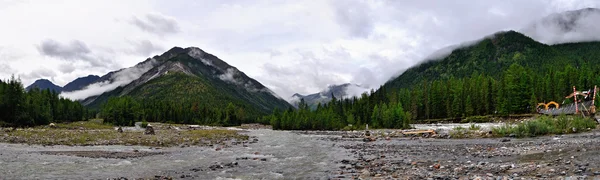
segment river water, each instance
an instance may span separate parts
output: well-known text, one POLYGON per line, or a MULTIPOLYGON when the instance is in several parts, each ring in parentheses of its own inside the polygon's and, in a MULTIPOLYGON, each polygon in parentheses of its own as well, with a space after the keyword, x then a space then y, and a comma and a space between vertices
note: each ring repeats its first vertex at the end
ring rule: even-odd
POLYGON ((128 178, 151 177, 158 175, 163 175, 177 178, 181 177, 199 179, 328 179, 340 164, 335 163, 351 155, 331 141, 322 140, 322 135, 303 135, 287 131, 259 130, 250 130, 247 135, 255 136, 259 139, 258 143, 250 144, 246 147, 239 146, 224 148, 218 151, 213 147, 197 147, 152 149, 148 147, 136 146, 93 146, 83 147, 27 145, 21 144, 0 144, 0 179, 100 179, 124 177, 128 178), (94 150, 131 152, 134 150, 167 152, 163 154, 138 158, 120 159, 92 158, 58 155, 51 155, 41 154, 40 151, 96 151, 94 150), (209 169, 210 165, 231 163, 237 162, 236 166, 213 170, 209 169))

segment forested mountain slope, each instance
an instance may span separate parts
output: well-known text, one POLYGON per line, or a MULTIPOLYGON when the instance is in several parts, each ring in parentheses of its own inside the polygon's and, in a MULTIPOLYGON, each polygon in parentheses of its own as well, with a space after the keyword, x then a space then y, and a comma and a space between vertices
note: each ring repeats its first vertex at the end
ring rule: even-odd
MULTIPOLYGON (((148 111, 153 110, 163 112, 167 111, 160 108, 179 109, 177 115, 194 114, 199 115, 198 113, 190 112, 190 108, 197 112, 202 110, 213 113, 212 115, 202 115, 221 119, 214 113, 223 111, 229 106, 233 106, 237 114, 242 114, 243 119, 249 119, 270 113, 275 109, 286 109, 293 107, 284 100, 278 97, 266 87, 257 81, 249 77, 242 72, 213 55, 194 47, 184 48, 175 47, 160 56, 156 56, 144 62, 153 66, 138 78, 128 84, 94 97, 88 98, 82 102, 89 107, 99 107, 111 97, 117 97, 128 96, 139 102, 144 106, 157 106, 153 108, 149 108, 148 111)), ((144 116, 151 119, 162 120, 173 120, 189 119, 193 117, 151 117, 151 112, 145 112, 144 116)))
POLYGON ((474 44, 454 50, 447 56, 440 59, 430 60, 408 69, 399 76, 390 80, 376 91, 351 100, 335 100, 313 111, 301 110, 279 113, 263 118, 264 123, 268 121, 277 129, 340 129, 352 124, 362 126, 367 123, 371 127, 391 128, 408 127, 407 123, 427 119, 464 119, 470 117, 480 117, 489 115, 502 116, 512 114, 533 113, 537 103, 552 101, 571 103, 563 98, 574 91, 571 87, 575 86, 581 90, 587 90, 600 83, 600 50, 600 42, 592 42, 551 45, 542 44, 520 33, 513 31, 506 31, 489 36, 474 44))
POLYGON ((562 44, 549 46, 535 41, 524 35, 514 31, 496 33, 474 45, 455 50, 448 56, 442 59, 432 60, 411 68, 396 78, 389 81, 380 89, 376 93, 385 95, 384 101, 399 99, 404 104, 411 105, 411 110, 417 119, 456 117, 493 114, 509 114, 533 112, 536 102, 561 101, 571 92, 573 86, 583 89, 593 88, 594 84, 600 84, 600 79, 596 75, 600 70, 600 42, 594 42, 562 44))

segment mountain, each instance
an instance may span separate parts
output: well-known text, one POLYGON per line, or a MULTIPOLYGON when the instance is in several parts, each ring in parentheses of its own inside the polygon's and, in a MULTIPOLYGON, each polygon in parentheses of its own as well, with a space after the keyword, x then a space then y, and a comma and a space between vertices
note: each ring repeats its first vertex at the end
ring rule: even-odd
POLYGON ((546 73, 556 69, 558 67, 564 67, 568 65, 575 66, 597 63, 598 59, 588 58, 584 57, 590 55, 593 57, 600 54, 592 49, 600 47, 598 42, 551 45, 543 44, 515 31, 506 31, 497 33, 480 41, 474 45, 456 49, 449 55, 441 59, 427 61, 410 68, 399 76, 387 82, 384 86, 386 88, 406 88, 426 80, 432 80, 468 77, 475 73, 482 73, 497 78, 514 63, 524 67, 529 68, 536 73, 546 73), (580 48, 582 49, 574 49, 574 47, 580 48))
POLYGON ((33 88, 38 88, 42 90, 47 89, 51 89, 49 90, 55 91, 59 93, 62 91, 62 87, 56 85, 50 81, 46 79, 39 79, 30 85, 26 87, 27 92, 28 91, 33 88))
POLYGON ((600 84, 600 79, 594 75, 600 73, 600 42, 585 42, 548 45, 536 41, 529 37, 514 31, 507 31, 494 34, 472 45, 454 50, 449 56, 440 59, 431 60, 410 68, 399 76, 387 82, 375 93, 377 97, 396 97, 403 104, 411 104, 411 113, 417 119, 444 118, 452 117, 457 118, 476 115, 534 113, 535 104, 542 102, 557 101, 565 100, 564 96, 573 92, 573 86, 586 90, 600 84))
POLYGON ((297 93, 292 96, 291 104, 297 107, 301 99, 304 99, 305 103, 310 107, 314 109, 319 103, 323 105, 323 104, 327 103, 332 100, 334 95, 337 99, 346 98, 350 98, 350 96, 354 96, 367 91, 367 89, 355 84, 346 83, 346 84, 337 85, 333 85, 329 86, 326 90, 316 93, 307 95, 302 95, 297 93))
POLYGON ((89 75, 87 76, 78 78, 71 82, 65 85, 62 90, 64 92, 70 92, 80 90, 89 85, 97 81, 100 77, 95 75, 89 75))
POLYGON ((102 82, 109 84, 123 84, 115 89, 105 92, 100 95, 87 98, 81 101, 88 107, 98 107, 110 97, 121 96, 130 96, 136 99, 147 101, 167 101, 185 103, 195 103, 202 107, 225 108, 229 102, 238 107, 242 107, 250 114, 266 114, 271 112, 275 109, 286 109, 292 106, 280 98, 262 84, 215 56, 195 47, 183 48, 175 47, 159 56, 155 56, 130 68, 112 72, 99 78, 95 83, 102 82))
POLYGON ((443 121, 466 122, 487 122, 499 116, 522 115, 529 116, 536 112, 538 103, 554 101, 567 105, 575 101, 564 97, 576 90, 582 91, 591 89, 600 84, 600 50, 600 39, 595 39, 599 31, 589 31, 598 27, 595 22, 591 24, 582 20, 593 16, 598 10, 583 9, 579 11, 563 13, 580 19, 564 21, 564 29, 569 31, 539 30, 539 32, 557 32, 550 35, 533 38, 517 31, 507 31, 499 32, 476 41, 445 49, 444 53, 435 53, 427 60, 408 69, 398 76, 392 78, 376 91, 353 101, 341 101, 327 104, 327 108, 311 111, 300 110, 293 112, 288 111, 277 114, 271 120, 274 129, 351 129, 348 124, 358 127, 389 128, 410 128, 409 123, 427 123, 443 121), (558 43, 548 43, 543 41, 545 37, 560 37, 558 43), (578 32, 580 39, 567 37, 578 32))
POLYGON ((569 65, 576 67, 586 64, 597 64, 595 57, 599 53, 593 49, 597 47, 600 40, 600 27, 596 23, 600 18, 600 9, 590 8, 553 14, 532 23, 518 32, 514 31, 499 32, 463 47, 455 49, 448 56, 426 61, 407 70, 399 76, 392 79, 383 86, 397 88, 410 86, 425 79, 429 80, 467 77, 476 72, 498 77, 512 64, 516 63, 527 68, 531 68, 535 73, 544 73, 569 65))

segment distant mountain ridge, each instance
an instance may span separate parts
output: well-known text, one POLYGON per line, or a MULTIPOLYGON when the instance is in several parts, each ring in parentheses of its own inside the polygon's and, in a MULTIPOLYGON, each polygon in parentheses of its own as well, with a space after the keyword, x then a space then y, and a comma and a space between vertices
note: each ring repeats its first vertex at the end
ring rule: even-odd
POLYGON ((110 97, 129 96, 142 100, 174 101, 184 103, 195 103, 199 105, 214 108, 224 108, 228 103, 232 103, 236 106, 245 108, 249 114, 262 115, 270 113, 275 109, 286 109, 292 106, 259 82, 249 77, 244 73, 215 56, 195 47, 183 48, 175 47, 160 55, 149 58, 133 67, 111 72, 99 78, 95 83, 101 83, 105 84, 126 82, 114 89, 101 94, 83 99, 82 103, 89 107, 98 107, 110 97), (122 75, 140 74, 129 81, 123 81, 122 75))
POLYGON ((296 93, 292 96, 291 104, 297 107, 301 99, 304 99, 305 103, 307 103, 312 109, 316 108, 320 104, 324 104, 330 102, 334 95, 338 99, 346 98, 350 98, 353 94, 357 96, 357 93, 349 93, 348 91, 356 89, 361 89, 365 93, 366 89, 356 84, 346 83, 345 84, 335 85, 330 85, 327 89, 320 92, 307 95, 303 95, 296 93))
POLYGON ((87 76, 78 78, 71 82, 65 85, 62 90, 64 91, 62 92, 68 92, 80 90, 93 83, 97 81, 100 77, 95 75, 89 75, 87 76))
POLYGON ((28 91, 34 88, 38 88, 42 90, 48 89, 55 92, 59 93, 62 91, 62 87, 59 86, 46 79, 38 79, 33 83, 25 88, 28 91))

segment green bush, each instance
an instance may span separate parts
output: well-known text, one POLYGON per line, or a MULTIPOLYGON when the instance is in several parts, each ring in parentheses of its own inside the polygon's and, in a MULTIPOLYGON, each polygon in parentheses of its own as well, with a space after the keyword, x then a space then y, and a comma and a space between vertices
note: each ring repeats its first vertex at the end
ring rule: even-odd
POLYGON ((468 136, 470 132, 465 128, 461 126, 457 126, 453 128, 453 130, 449 132, 450 136, 453 138, 464 138, 468 137, 468 136))
POLYGON ((476 131, 481 129, 481 126, 475 124, 471 124, 469 127, 469 131, 470 130, 476 131))
POLYGON ((461 131, 465 130, 465 128, 461 126, 457 126, 452 129, 456 131, 461 131))
POLYGON ((470 116, 472 117, 468 117, 462 120, 461 119, 461 123, 484 123, 491 122, 491 118, 487 116, 470 116))
POLYGON ((493 135, 499 137, 503 137, 511 135, 511 134, 517 137, 533 137, 542 135, 571 133, 587 131, 587 130, 596 128, 597 123, 590 119, 576 116, 572 117, 568 117, 562 114, 560 117, 553 118, 546 116, 541 116, 534 120, 524 121, 526 122, 519 123, 513 126, 507 124, 503 126, 494 128, 492 130, 493 135))
POLYGON ((148 126, 148 122, 147 121, 143 121, 140 126, 143 128, 146 128, 148 126))
POLYGON ((497 136, 504 137, 508 136, 513 133, 513 129, 514 129, 511 125, 507 124, 504 125, 496 128, 492 128, 492 133, 497 136))

